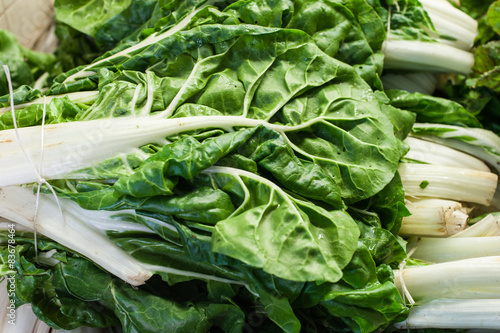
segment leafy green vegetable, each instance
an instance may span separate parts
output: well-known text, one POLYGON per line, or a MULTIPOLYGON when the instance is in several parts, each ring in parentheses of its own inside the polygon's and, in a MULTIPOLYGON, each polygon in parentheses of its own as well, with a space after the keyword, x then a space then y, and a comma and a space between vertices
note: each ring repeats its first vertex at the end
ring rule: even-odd
POLYGON ((63 23, 84 34, 92 37, 101 50, 105 51, 114 47, 123 39, 128 36, 143 25, 146 21, 150 19, 158 2, 150 0, 146 1, 129 0, 125 1, 100 0, 86 1, 88 0, 74 1, 58 0, 54 3, 56 20, 63 23))
MULTIPOLYGON (((0 65, 7 65, 11 74, 12 85, 14 89, 25 85, 34 84, 34 81, 46 71, 49 70, 55 61, 55 56, 30 50, 21 46, 18 42, 16 37, 11 33, 5 30, 0 30, 0 65)), ((8 86, 6 76, 3 67, 0 67, 0 96, 8 93, 8 86)))
POLYGON ((498 86, 497 82, 498 78, 498 34, 494 30, 498 20, 497 14, 498 10, 498 1, 485 0, 487 1, 465 1, 460 5, 462 9, 478 20, 478 35, 475 42, 474 57, 474 65, 471 73, 464 77, 459 77, 455 79, 448 81, 444 87, 439 92, 440 95, 455 101, 461 104, 470 112, 476 115, 481 122, 484 128, 492 130, 496 133, 499 133, 497 107, 498 103, 498 86))
POLYGON ((500 34, 500 4, 497 0, 488 7, 487 16, 488 23, 490 24, 492 28, 495 33, 500 34))
POLYGON ((473 127, 481 127, 481 124, 474 115, 458 103, 442 98, 426 95, 419 93, 411 93, 401 90, 386 90, 385 93, 391 99, 391 104, 395 107, 416 113, 416 121, 424 123, 437 123, 473 127))
MULTIPOLYGON (((37 257, 31 234, 16 239, 18 303, 31 302, 38 316, 55 328, 122 325, 124 332, 188 331, 193 332, 219 331, 240 332, 249 327, 265 331, 299 332, 312 327, 318 332, 330 330, 368 332, 384 329, 405 317, 408 312, 393 281, 391 269, 406 257, 404 242, 397 235, 406 211, 402 185, 397 173, 398 163, 408 148, 403 142, 415 121, 414 113, 399 109, 381 90, 382 51, 388 9, 375 1, 134 1, 96 1, 58 1, 56 7, 60 34, 73 41, 87 51, 83 58, 60 62, 60 66, 78 66, 58 76, 45 95, 27 86, 15 90, 15 114, 19 129, 15 133, 7 96, 0 98, 1 141, 0 193, 14 202, 0 202, 1 214, 34 229, 31 216, 37 214, 37 230, 50 236, 52 240, 39 236, 37 257), (45 181, 38 200, 34 184, 40 180, 20 150, 15 137, 27 138, 23 148, 39 163, 42 121, 45 144, 39 170, 45 181), (99 240, 98 250, 107 249, 98 259, 92 246, 99 240), (104 50, 109 50, 91 63, 84 63, 104 50), (80 17, 95 17, 91 22, 83 22, 80 17), (252 316, 259 316, 259 325, 251 322, 252 316), (110 34, 118 27, 124 27, 119 34, 110 34)), ((408 2, 407 16, 402 11, 400 30, 418 28, 427 18, 418 3, 408 2)), ((2 272, 7 272, 8 247, 1 243, 2 272)))
POLYGON ((500 90, 498 83, 499 59, 498 55, 500 47, 500 41, 492 41, 488 43, 480 46, 476 49, 475 56, 475 64, 473 68, 472 82, 470 83, 474 86, 484 86, 489 88, 498 93, 500 90))

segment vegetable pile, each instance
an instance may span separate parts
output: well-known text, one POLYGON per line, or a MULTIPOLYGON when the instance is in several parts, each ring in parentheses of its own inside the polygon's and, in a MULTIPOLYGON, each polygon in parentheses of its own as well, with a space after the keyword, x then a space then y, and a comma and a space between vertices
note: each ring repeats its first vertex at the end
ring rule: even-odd
MULTIPOLYGON (((440 259, 426 255, 426 242, 456 239, 480 239, 483 234, 496 241, 497 188, 500 151, 499 136, 483 127, 483 113, 457 97, 459 91, 467 91, 467 101, 481 93, 485 108, 496 101, 495 79, 477 74, 481 45, 473 49, 478 21, 444 1, 279 0, 173 0, 83 1, 55 0, 59 48, 51 55, 24 50, 8 32, 0 31, 1 49, 14 50, 1 60, 6 65, 0 75, 0 141, 0 215, 4 220, 0 237, 0 275, 15 279, 15 292, 8 295, 17 307, 29 303, 36 316, 53 328, 69 330, 81 327, 121 327, 124 332, 371 332, 395 329, 393 324, 418 328, 435 327, 428 322, 417 325, 418 319, 404 322, 411 313, 450 299, 498 300, 499 286, 490 276, 498 276, 498 245, 492 245, 475 256, 451 260, 471 260, 469 274, 484 266, 484 280, 455 289, 434 286, 422 291, 417 274, 429 275, 423 269, 449 272, 440 259), (456 223, 442 227, 443 219, 431 220, 445 208, 456 223), (451 80, 438 84, 437 73, 452 73, 451 80), (404 86, 419 77, 427 83, 404 86), (443 17, 443 10, 454 14, 443 17)), ((434 279, 448 281, 436 272, 434 279)))

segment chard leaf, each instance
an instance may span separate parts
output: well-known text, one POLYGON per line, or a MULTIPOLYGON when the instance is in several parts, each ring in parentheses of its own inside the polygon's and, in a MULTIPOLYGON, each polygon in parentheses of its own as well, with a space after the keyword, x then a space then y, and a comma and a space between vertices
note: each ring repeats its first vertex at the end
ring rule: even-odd
MULTIPOLYGON (((396 116, 387 117, 381 102, 351 67, 332 58, 320 50, 307 34, 299 30, 262 27, 253 25, 228 25, 204 24, 166 38, 123 60, 120 56, 111 60, 121 64, 122 70, 113 74, 111 70, 99 70, 98 80, 111 80, 102 87, 97 102, 76 116, 78 120, 125 118, 132 115, 148 118, 152 112, 159 117, 194 121, 201 116, 215 116, 213 120, 222 120, 218 128, 266 126, 280 133, 282 137, 274 142, 275 147, 289 146, 293 151, 281 148, 288 156, 276 153, 268 158, 259 157, 259 167, 265 169, 291 190, 315 200, 322 200, 337 207, 343 206, 339 196, 349 203, 359 201, 376 193, 392 179, 400 157, 406 151, 399 141, 405 134, 399 130, 408 127, 412 119, 401 116, 396 129, 392 123, 396 116), (155 64, 157 70, 177 56, 189 56, 188 66, 178 73, 179 77, 161 77, 153 72, 139 73, 125 69, 126 63, 145 60, 152 61, 152 55, 167 58, 155 64), (283 173, 274 170, 298 158, 302 166, 283 173), (323 174, 326 181, 308 184, 308 179, 319 179, 323 174), (329 189, 316 192, 328 182, 329 189)), ((162 177, 162 164, 155 162, 141 169, 144 174, 134 176, 142 185, 127 188, 125 179, 119 181, 115 189, 125 194, 136 189, 135 196, 147 196, 147 188, 157 194, 169 195, 177 180, 162 177)), ((213 156, 203 156, 211 163, 197 165, 193 175, 226 155, 213 156)), ((182 133, 182 126, 172 130, 166 125, 157 127, 176 135, 182 133)), ((101 63, 99 66, 113 68, 112 64, 101 63)), ((78 174, 83 177, 91 169, 78 174)), ((193 133, 212 128, 200 128, 193 133)), ((93 83, 95 78, 85 78, 93 83)), ((267 146, 264 152, 273 147, 267 146)), ((70 83, 79 84, 80 80, 70 83)))
POLYGON ((187 180, 192 179, 202 171, 211 166, 217 164, 223 158, 236 154, 250 160, 265 171, 271 174, 291 191, 305 197, 326 202, 335 207, 343 207, 340 196, 339 186, 328 175, 323 169, 307 160, 298 158, 280 133, 261 126, 245 129, 235 132, 207 138, 201 142, 192 137, 186 137, 164 147, 157 153, 153 155, 131 174, 122 176, 113 186, 117 194, 141 197, 146 197, 159 193, 171 195, 173 180, 179 177, 187 180), (164 189, 158 189, 158 184, 166 184, 164 189), (161 181, 152 181, 153 177, 161 177, 161 181))
POLYGON ((462 0, 460 3, 460 8, 465 12, 472 17, 476 19, 478 19, 484 15, 487 11, 489 7, 492 3, 496 1, 497 0, 462 0))
POLYGON ((487 18, 488 22, 497 35, 500 35, 500 4, 498 1, 494 1, 488 8, 487 13, 487 18))
POLYGON ((499 55, 500 45, 500 41, 491 41, 478 47, 477 48, 474 53, 475 61, 473 68, 472 67, 473 73, 471 81, 472 81, 474 86, 483 86, 489 88, 497 93, 500 92, 500 85, 498 85, 500 69, 500 59, 499 55))
POLYGON ((235 169, 215 167, 205 171, 198 181, 205 183, 215 183, 218 188, 229 190, 237 195, 243 195, 241 204, 232 216, 216 224, 212 241, 213 251, 236 258, 254 267, 258 267, 269 273, 285 279, 296 281, 312 281, 316 280, 337 281, 342 277, 341 269, 349 262, 357 241, 358 233, 349 215, 342 211, 330 212, 304 201, 291 197, 280 188, 261 177, 235 169), (296 269, 290 270, 290 265, 296 269))
MULTIPOLYGON (((39 268, 35 271, 30 267, 35 267, 33 245, 25 244, 16 247, 19 259, 23 259, 30 271, 18 266, 16 294, 20 301, 30 302, 36 315, 54 328, 70 330, 81 326, 102 327, 121 325, 125 333, 135 332, 150 333, 161 331, 190 332, 205 332, 213 327, 240 331, 244 324, 244 314, 239 307, 231 303, 220 303, 188 298, 183 294, 167 293, 153 292, 146 287, 138 289, 131 286, 103 271, 92 262, 74 255, 68 255, 66 263, 61 262, 52 267, 39 268)), ((8 251, 2 248, 1 255, 6 258, 8 251)), ((50 244, 58 246, 50 241, 45 248, 50 248, 50 244)), ((164 284, 161 288, 170 288, 164 284)))
MULTIPOLYGON (((53 99, 45 105, 45 112, 46 114, 44 122, 46 124, 55 124, 74 120, 74 119, 82 110, 80 106, 70 101, 66 95, 65 97, 53 99)), ((44 112, 44 104, 33 104, 21 109, 15 110, 15 117, 17 126, 22 127, 41 125, 44 112)), ((0 114, 0 130, 9 129, 14 128, 11 112, 8 112, 0 114)))
POLYGON ((234 207, 229 196, 225 192, 207 187, 200 187, 186 194, 174 196, 157 196, 139 199, 134 197, 117 198, 116 204, 111 206, 101 206, 97 209, 119 210, 126 209, 134 209, 141 212, 146 212, 149 214, 157 214, 176 217, 176 218, 190 221, 213 225, 231 215, 234 211, 234 207))
MULTIPOLYGON (((27 85, 23 85, 13 91, 12 97, 15 105, 30 101, 41 97, 42 93, 37 89, 35 89, 27 85)), ((7 94, 0 97, 0 105, 2 108, 2 114, 7 107, 10 112, 10 105, 11 95, 7 94)))
POLYGON ((382 68, 381 45, 385 35, 383 23, 370 5, 363 1, 353 4, 349 2, 341 4, 334 1, 259 1, 238 1, 226 7, 224 11, 237 16, 239 20, 247 24, 253 24, 272 27, 280 27, 290 29, 300 29, 310 35, 322 51, 335 58, 348 63, 354 67, 360 76, 373 86, 381 88, 379 77, 382 68), (354 8, 358 11, 355 16, 352 11, 354 8), (367 12, 371 14, 370 19, 366 18, 367 12), (344 6, 349 5, 349 9, 344 6))
POLYGON ((317 303, 332 316, 341 319, 343 323, 344 330, 363 332, 371 332, 387 328, 388 323, 403 320, 407 314, 408 308, 404 306, 403 301, 396 287, 392 282, 392 271, 383 265, 377 267, 371 258, 370 251, 361 243, 351 262, 345 269, 346 275, 340 282, 333 284, 326 283, 320 284, 308 284, 301 295, 295 302, 298 306, 310 307, 317 303))
POLYGON ((382 16, 386 17, 386 25, 390 25, 390 38, 406 40, 415 40, 429 42, 436 42, 436 40, 430 36, 428 32, 435 30, 432 21, 423 7, 421 3, 417 0, 405 0, 390 4, 391 11, 389 16, 388 11, 382 16))
MULTIPOLYGON (((244 281, 246 286, 251 292, 252 296, 242 298, 241 302, 251 302, 250 316, 254 315, 257 310, 261 321, 256 327, 264 327, 267 316, 285 332, 300 332, 301 325, 295 315, 290 303, 300 293, 303 283, 280 279, 261 270, 255 269, 227 256, 215 253, 211 249, 211 242, 210 237, 192 231, 182 225, 178 225, 179 230, 183 237, 184 250, 161 241, 124 235, 116 234, 113 237, 122 247, 138 258, 143 258, 144 262, 158 263, 170 267, 188 267, 192 270, 209 275, 227 277, 244 281)), ((193 279, 193 278, 160 272, 162 279, 172 285, 176 285, 183 289, 182 294, 186 294, 186 287, 182 284, 193 279)), ((231 288, 233 294, 238 286, 234 285, 230 287, 226 284, 226 288, 231 288)), ((255 323, 247 322, 244 327, 254 327, 255 323)), ((219 283, 208 280, 207 284, 219 283)), ((276 325, 272 325, 272 329, 276 329, 276 325)), ((213 297, 211 291, 208 297, 213 297)), ((236 299, 241 295, 237 294, 236 299)))
POLYGON ((102 25, 110 19, 123 11, 131 4, 131 0, 121 1, 106 0, 76 1, 57 0, 55 3, 56 15, 57 19, 88 35, 94 35, 101 25, 102 25), (91 17, 91 20, 87 19, 91 17))
POLYGON ((431 96, 419 93, 411 93, 401 90, 388 90, 384 92, 389 97, 391 105, 397 108, 410 111, 416 113, 416 121, 424 123, 439 123, 459 126, 476 127, 481 127, 481 124, 472 113, 465 109, 463 106, 456 102, 443 98, 431 96))
MULTIPOLYGON (((13 34, 5 30, 0 29, 0 64, 8 66, 11 74, 11 79, 13 88, 17 88, 23 85, 31 84, 34 80, 33 74, 30 67, 25 60, 21 47, 13 34)), ((0 96, 8 94, 8 88, 7 79, 3 67, 0 67, 0 96)))

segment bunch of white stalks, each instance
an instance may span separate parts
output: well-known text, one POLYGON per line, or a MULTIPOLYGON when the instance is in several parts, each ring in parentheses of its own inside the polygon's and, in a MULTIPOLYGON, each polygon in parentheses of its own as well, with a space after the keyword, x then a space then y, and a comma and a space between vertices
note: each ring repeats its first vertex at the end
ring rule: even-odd
POLYGON ((454 149, 435 143, 410 136, 406 141, 411 148, 405 158, 417 163, 402 163, 399 169, 405 191, 406 205, 412 215, 404 218, 400 234, 408 241, 407 246, 408 259, 395 271, 396 284, 407 303, 411 306, 408 319, 395 325, 399 328, 411 328, 476 329, 500 330, 500 215, 495 198, 498 181, 498 177, 482 160, 454 149))

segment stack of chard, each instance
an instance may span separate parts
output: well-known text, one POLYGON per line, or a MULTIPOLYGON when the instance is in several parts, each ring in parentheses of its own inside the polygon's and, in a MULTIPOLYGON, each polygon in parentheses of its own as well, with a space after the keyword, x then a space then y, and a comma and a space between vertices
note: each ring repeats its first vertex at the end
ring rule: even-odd
MULTIPOLYGON (((29 304, 36 316, 55 329, 120 327, 125 332, 357 331, 370 332, 398 327, 433 328, 434 322, 419 322, 419 312, 443 310, 439 318, 447 328, 480 328, 481 316, 466 317, 461 305, 477 302, 493 311, 499 296, 500 288, 491 277, 498 276, 498 252, 493 245, 498 231, 496 190, 500 148, 498 135, 484 128, 476 114, 450 97, 431 96, 442 73, 468 74, 475 65, 472 49, 478 21, 444 1, 305 1, 174 1, 126 1, 103 8, 62 0, 55 2, 60 46, 51 58, 35 54, 29 63, 6 58, 1 79, 8 93, 0 98, 0 214, 5 231, 0 239, 1 275, 16 277, 15 305, 29 304), (459 240, 475 248, 467 258, 450 257, 459 240), (16 80, 16 63, 33 70, 29 83, 16 80), (430 85, 420 88, 403 84, 420 76, 430 85), (12 221, 17 225, 14 244, 8 242, 12 221), (474 281, 466 278, 481 269, 485 273, 474 281), (422 281, 421 275, 432 277, 443 284, 422 281), (441 256, 428 250, 442 247, 441 256), (404 53, 419 54, 413 60, 404 53)), ((498 329, 498 320, 484 326, 498 329)))

